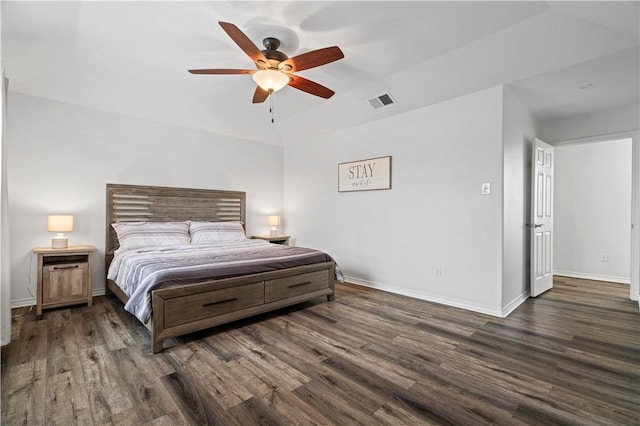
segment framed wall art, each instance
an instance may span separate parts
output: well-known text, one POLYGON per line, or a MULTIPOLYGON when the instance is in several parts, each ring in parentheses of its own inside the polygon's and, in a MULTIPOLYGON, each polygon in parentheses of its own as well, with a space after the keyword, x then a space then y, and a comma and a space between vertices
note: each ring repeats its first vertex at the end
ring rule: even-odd
POLYGON ((391 156, 381 157, 357 161, 342 163, 338 164, 338 192, 346 192, 391 189, 391 156))

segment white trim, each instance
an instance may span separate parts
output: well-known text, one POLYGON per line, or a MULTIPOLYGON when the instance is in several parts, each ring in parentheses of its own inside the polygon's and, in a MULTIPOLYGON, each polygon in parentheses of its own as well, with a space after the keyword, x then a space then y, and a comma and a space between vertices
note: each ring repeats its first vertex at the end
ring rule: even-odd
POLYGON ((592 143, 603 142, 613 140, 634 138, 633 137, 639 132, 635 131, 627 131, 623 132, 619 132, 608 134, 579 138, 564 140, 553 142, 547 142, 553 146, 560 146, 577 144, 588 143, 592 143))
POLYGON ((530 297, 530 292, 528 291, 523 292, 515 298, 502 309, 501 317, 505 318, 518 307, 523 303, 530 297))
POLYGON ((504 317, 502 310, 483 305, 470 304, 466 301, 442 297, 423 292, 411 290, 404 288, 377 283, 371 281, 345 276, 345 281, 348 283, 359 285, 409 297, 463 309, 472 311, 497 317, 504 317))
POLYGON ((640 131, 635 131, 632 137, 632 192, 631 233, 631 267, 630 276, 631 280, 630 291, 630 296, 631 300, 638 300, 640 304, 640 131))
POLYGON ((595 274, 588 274, 576 272, 555 270, 553 272, 553 276, 563 276, 573 278, 592 280, 601 281, 613 282, 618 283, 630 285, 630 279, 627 277, 619 277, 603 275, 595 274))
POLYGON ((0 345, 6 345, 11 342, 12 330, 12 322, 10 309, 11 295, 10 240, 9 236, 10 232, 7 172, 6 122, 7 112, 7 101, 8 79, 5 77, 3 65, 0 59, 0 178, 0 345))
POLYGON ((30 298, 19 299, 15 299, 11 301, 11 309, 29 306, 35 306, 36 304, 36 300, 35 296, 34 298, 28 297, 30 298))

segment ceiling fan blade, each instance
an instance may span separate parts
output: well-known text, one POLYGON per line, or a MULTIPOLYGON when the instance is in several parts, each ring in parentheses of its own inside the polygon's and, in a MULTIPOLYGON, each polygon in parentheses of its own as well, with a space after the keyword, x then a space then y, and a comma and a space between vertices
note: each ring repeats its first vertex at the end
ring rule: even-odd
POLYGON ((334 46, 308 52, 288 59, 281 64, 281 69, 284 67, 291 67, 290 73, 315 67, 336 61, 337 60, 344 58, 344 55, 338 46, 334 46))
POLYGON ((268 66, 268 62, 267 59, 258 47, 236 26, 234 24, 220 21, 219 24, 223 29, 238 46, 257 64, 261 66, 268 66))
POLYGON ((193 74, 252 74, 256 71, 254 70, 232 69, 193 69, 188 71, 193 74))
POLYGON ((335 92, 319 84, 312 81, 299 76, 293 75, 290 74, 290 81, 288 85, 297 89, 311 94, 317 96, 327 99, 334 95, 335 92))
POLYGON ((261 103, 265 101, 268 97, 269 96, 269 92, 261 88, 260 86, 256 86, 256 90, 255 90, 253 98, 252 103, 261 103))

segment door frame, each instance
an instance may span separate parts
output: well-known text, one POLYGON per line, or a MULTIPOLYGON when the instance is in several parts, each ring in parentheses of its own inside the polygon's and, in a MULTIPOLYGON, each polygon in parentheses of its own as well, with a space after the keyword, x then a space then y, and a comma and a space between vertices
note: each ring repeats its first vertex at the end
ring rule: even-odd
POLYGON ((554 147, 565 145, 594 142, 605 142, 610 140, 623 139, 632 139, 632 178, 631 223, 630 235, 631 239, 630 255, 630 299, 639 302, 640 308, 640 130, 635 131, 619 132, 595 136, 558 141, 551 143, 554 147))

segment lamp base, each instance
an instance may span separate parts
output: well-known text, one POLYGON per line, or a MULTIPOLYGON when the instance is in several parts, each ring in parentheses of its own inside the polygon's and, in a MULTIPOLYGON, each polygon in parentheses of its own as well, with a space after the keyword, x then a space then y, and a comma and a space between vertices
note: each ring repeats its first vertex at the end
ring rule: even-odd
POLYGON ((277 229, 271 229, 270 232, 270 236, 277 236, 278 234, 278 233, 277 229))
POLYGON ((52 239, 52 248, 57 249, 68 248, 68 238, 61 234, 60 234, 53 238, 52 239))

